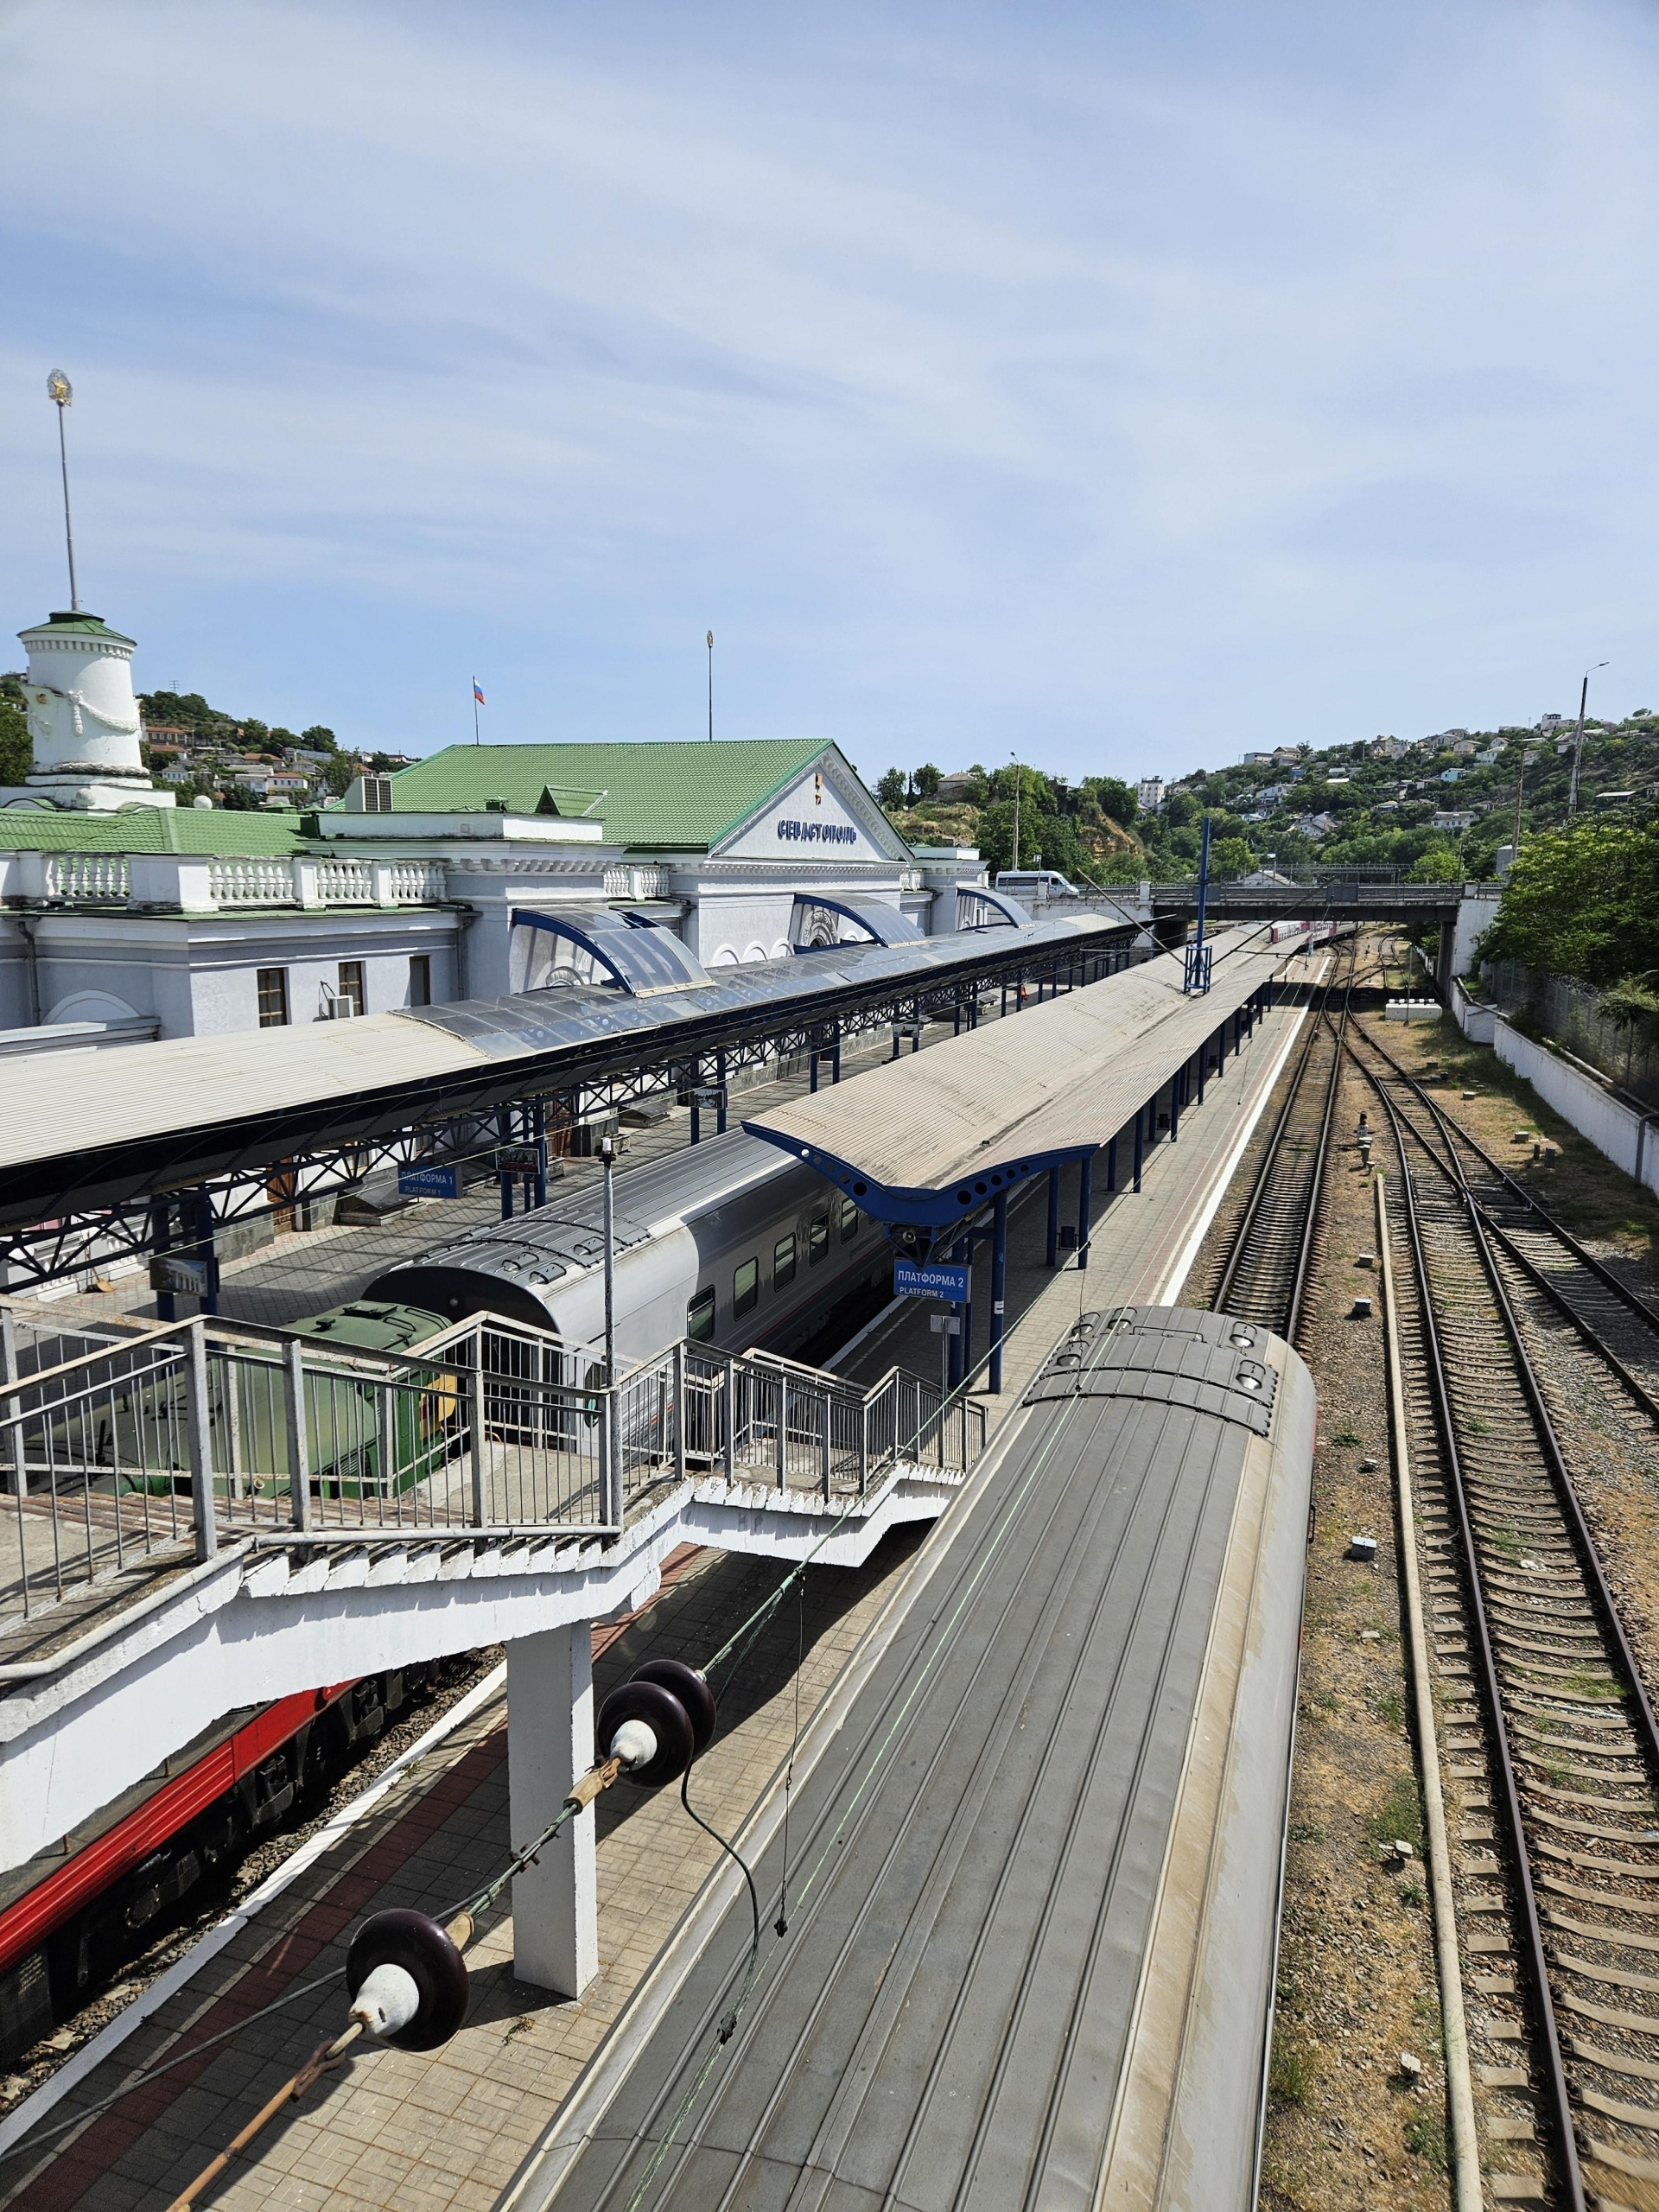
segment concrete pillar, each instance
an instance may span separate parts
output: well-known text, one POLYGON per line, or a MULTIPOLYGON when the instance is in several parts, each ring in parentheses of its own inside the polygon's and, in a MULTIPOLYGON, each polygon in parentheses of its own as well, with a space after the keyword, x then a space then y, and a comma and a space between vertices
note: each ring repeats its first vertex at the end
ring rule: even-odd
MULTIPOLYGON (((512 1641, 508 1646, 510 1834, 514 1849, 523 1848, 554 1820, 574 1782, 592 1764, 594 1716, 591 1624, 582 1621, 512 1641)), ((594 1811, 590 1805, 512 1882, 513 1970, 517 1980, 568 1997, 578 1997, 598 1973, 594 1811)))

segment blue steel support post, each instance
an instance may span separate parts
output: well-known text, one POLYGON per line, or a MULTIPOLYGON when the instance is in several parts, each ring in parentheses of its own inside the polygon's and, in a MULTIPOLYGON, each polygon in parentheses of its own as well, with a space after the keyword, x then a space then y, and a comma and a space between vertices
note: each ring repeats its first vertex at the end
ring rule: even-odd
POLYGON ((721 1050, 716 1053, 716 1082, 717 1087, 716 1117, 716 1135, 724 1135, 727 1130, 727 1071, 725 1052, 721 1050))
POLYGON ((1205 1101, 1206 1073, 1211 1039, 1207 1036, 1201 1044, 1198 1056, 1198 1065, 1196 1103, 1201 1107, 1205 1101))
POLYGON ((1004 1325, 1007 1200, 1006 1191, 997 1194, 994 1208, 991 1283, 991 1306, 988 1338, 989 1347, 988 1388, 991 1393, 1001 1395, 1002 1382, 1002 1361, 1001 1344, 1004 1325))
MULTIPOLYGON (((836 1023, 832 1033, 831 1051, 831 1084, 838 1084, 841 1078, 841 1052, 842 1039, 839 1024, 836 1023)), ((721 1128, 723 1131, 724 1122, 722 1112, 721 1128)))
POLYGON ((1077 1263, 1080 1269, 1087 1268, 1091 1230, 1092 1192, 1092 1154, 1084 1153, 1079 1162, 1079 1206, 1077 1227, 1077 1263))
POLYGON ((1206 810, 1202 823, 1194 942, 1185 950, 1183 990, 1188 994, 1204 994, 1210 988, 1211 959, 1205 944, 1208 876, 1211 836, 1211 817, 1206 810))
POLYGON ((1107 1191, 1109 1194, 1115 1194, 1117 1187, 1117 1155, 1118 1136, 1116 1132, 1109 1140, 1107 1147, 1107 1191))
POLYGON ((818 1061, 820 1046, 818 1035, 815 1030, 809 1040, 809 1090, 810 1094, 816 1094, 818 1088, 818 1061))
MULTIPOLYGON (((151 1200, 149 1209, 150 1233, 156 1257, 163 1257, 172 1248, 171 1221, 171 1200, 162 1198, 151 1200)), ((172 1323, 178 1319, 175 1293, 162 1289, 156 1294, 157 1319, 165 1323, 172 1323)))
POLYGON ((1170 1138, 1172 1142, 1179 1142, 1179 1119, 1183 1098, 1185 1070, 1184 1066, 1177 1070, 1170 1081, 1170 1138))
POLYGON ((970 1230, 961 1242, 959 1250, 969 1268, 969 1295, 963 1304, 961 1313, 962 1334, 963 1378, 965 1382, 972 1372, 973 1310, 972 1286, 972 1271, 976 1238, 970 1230))
POLYGON ((961 987, 957 985, 954 993, 953 1006, 953 1037, 961 1035, 963 1006, 961 987))
POLYGON ((1058 1241, 1059 1166, 1056 1162, 1048 1170, 1046 1264, 1051 1269, 1057 1266, 1058 1241))
POLYGON ((534 1178, 534 1205, 538 1211, 547 1205, 547 1182, 546 1116, 544 1101, 536 1101, 531 1109, 531 1122, 533 1139, 537 1147, 537 1165, 534 1178))
MULTIPOLYGON (((514 1217, 513 1177, 510 1170, 501 1167, 498 1172, 500 1201, 500 1218, 505 1221, 514 1217)), ((512 1141, 512 1116, 510 1109, 502 1110, 496 1115, 496 1139, 499 1146, 505 1146, 512 1141)))
POLYGON ((1144 1126, 1146 1116, 1152 1109, 1146 1108, 1137 1109, 1135 1122, 1133 1190, 1136 1195, 1141 1192, 1145 1138, 1144 1126))
MULTIPOLYGON (((969 1310, 965 1305, 957 1310, 957 1333, 950 1338, 949 1382, 950 1389, 955 1390, 962 1382, 964 1372, 965 1339, 963 1332, 969 1310)), ((951 1261, 960 1265, 968 1255, 967 1239, 959 1237, 951 1248, 951 1261)))

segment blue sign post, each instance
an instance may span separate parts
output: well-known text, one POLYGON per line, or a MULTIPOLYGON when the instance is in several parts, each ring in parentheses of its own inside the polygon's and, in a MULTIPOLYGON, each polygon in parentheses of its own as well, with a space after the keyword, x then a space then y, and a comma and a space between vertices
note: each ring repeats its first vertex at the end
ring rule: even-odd
POLYGON ((410 1197, 431 1197, 453 1199, 461 1196, 460 1168, 456 1165, 434 1166, 404 1166, 399 1170, 397 1185, 400 1195, 410 1197))
POLYGON ((939 1299, 959 1305, 967 1304, 970 1296, 970 1270, 966 1265, 942 1264, 922 1266, 899 1259, 895 1263, 893 1288, 895 1296, 922 1296, 939 1299))

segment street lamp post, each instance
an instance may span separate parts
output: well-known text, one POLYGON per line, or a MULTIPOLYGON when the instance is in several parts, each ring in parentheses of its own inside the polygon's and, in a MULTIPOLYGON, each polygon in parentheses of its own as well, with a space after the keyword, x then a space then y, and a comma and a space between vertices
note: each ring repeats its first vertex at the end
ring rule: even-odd
POLYGON ((66 413, 73 399, 72 385, 61 371, 54 370, 48 378, 48 396, 58 409, 61 471, 70 593, 71 612, 79 612, 75 563, 67 459, 66 413))
POLYGON ((1014 776, 1014 804, 1013 834, 1012 872, 1018 873, 1020 866, 1020 770, 1016 756, 1011 754, 1014 776))
POLYGON ((1576 814, 1585 724, 1589 674, 1611 664, 1605 659, 1586 672, 1582 681, 1580 704, 1577 723, 1570 782, 1568 811, 1569 820, 1576 814))
POLYGON ((708 741, 713 742, 712 664, 715 639, 711 627, 706 633, 706 644, 708 655, 708 741))

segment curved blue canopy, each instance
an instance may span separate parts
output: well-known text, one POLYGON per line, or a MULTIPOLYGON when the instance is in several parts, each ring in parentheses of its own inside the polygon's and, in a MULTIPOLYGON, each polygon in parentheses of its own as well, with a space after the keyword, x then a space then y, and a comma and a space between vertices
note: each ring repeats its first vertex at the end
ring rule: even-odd
MULTIPOLYGON (((871 941, 882 945, 925 942, 925 934, 914 921, 897 907, 874 899, 854 899, 818 891, 797 891, 793 903, 798 915, 803 908, 818 908, 852 921, 871 941)), ((796 944, 796 952, 823 950, 821 946, 796 944)))
POLYGON ((957 885, 957 929, 963 931, 989 927, 1030 925, 1033 918, 1021 904, 1007 893, 989 887, 957 885))
MULTIPOLYGON (((709 981, 702 964, 679 938, 642 917, 631 916, 608 907, 513 909, 511 925, 546 933, 574 948, 592 969, 591 975, 570 974, 566 980, 613 986, 634 996, 709 981)), ((582 963, 572 962, 565 964, 574 970, 582 963)), ((528 978, 525 988, 537 988, 528 978)))

